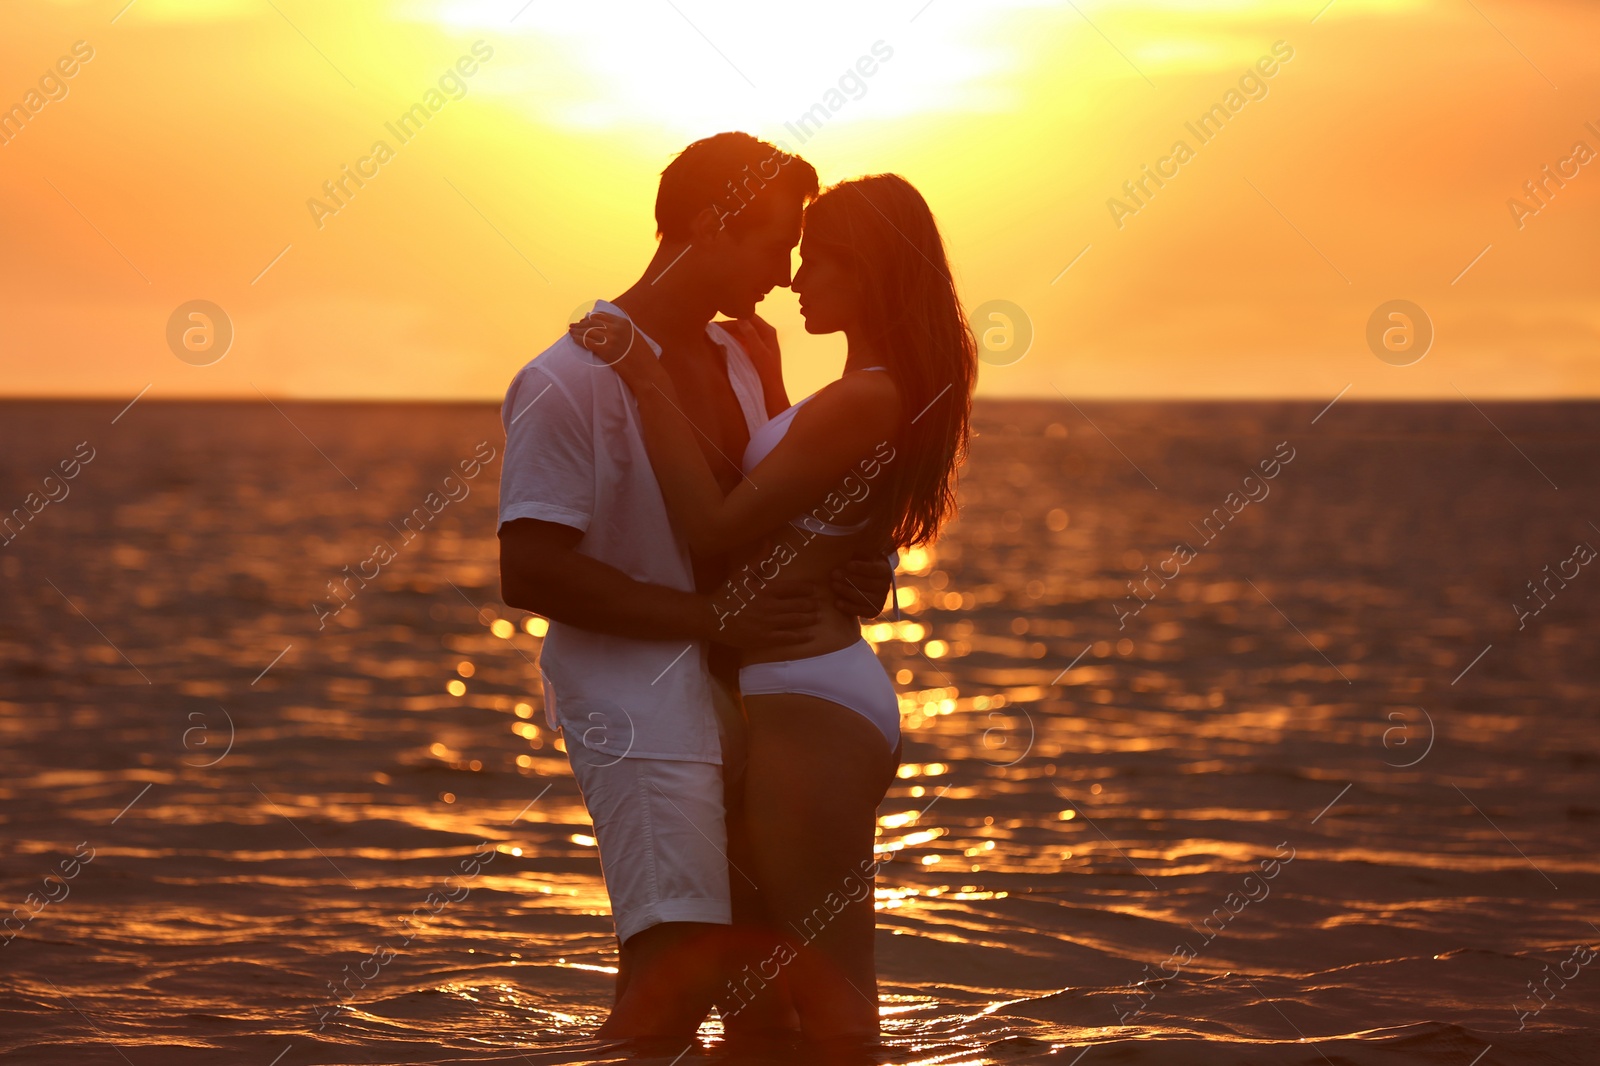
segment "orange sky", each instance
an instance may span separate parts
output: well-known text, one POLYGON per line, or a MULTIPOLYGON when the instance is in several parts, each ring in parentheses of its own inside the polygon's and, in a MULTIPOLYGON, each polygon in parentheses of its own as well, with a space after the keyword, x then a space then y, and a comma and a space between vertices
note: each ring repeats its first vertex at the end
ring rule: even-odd
MULTIPOLYGON (((0 363, 9 395, 198 396, 497 398, 516 368, 555 338, 579 303, 619 293, 649 260, 655 178, 672 153, 692 138, 732 127, 790 142, 829 180, 896 170, 921 187, 943 223, 968 308, 1005 299, 1029 316, 1035 340, 1022 360, 984 367, 979 390, 988 395, 1333 397, 1523 397, 1600 395, 1600 162, 1578 162, 1577 141, 1600 154, 1600 6, 1575 0, 1359 0, 1207 3, 1149 0, 738 3, 733 0, 597 0, 574 5, 520 0, 32 0, 0 6, 0 108, 23 104, 24 124, 0 127, 0 190, 7 208, 0 363), (1431 351, 1410 367, 1380 362, 1364 339, 1371 311, 1395 297, 1422 305, 1437 330, 1431 351), (164 337, 173 309, 195 298, 222 306, 236 333, 226 357, 205 367, 177 359, 164 337), (1148 164, 1171 175, 1119 224, 1107 203, 1148 164), (307 206, 328 181, 362 164, 371 176, 335 214, 307 206), (1229 101, 1243 74, 1281 40, 1294 56, 1229 101), (1208 144, 1185 128, 1216 103, 1236 108, 1208 144), (436 107, 404 143, 388 126, 415 103, 436 107), (829 118, 801 144, 787 125, 820 102, 829 118), (867 78, 844 77, 877 43, 884 58, 867 78), (1522 188, 1537 178, 1550 190, 1541 207, 1522 188), (1193 158, 1161 164, 1181 138, 1193 158), (393 157, 363 164, 381 139, 393 157), (1568 173, 1559 190, 1541 167, 1568 173)), ((838 371, 843 343, 802 333, 792 294, 779 290, 762 307, 784 339, 791 391, 807 393, 838 371)))

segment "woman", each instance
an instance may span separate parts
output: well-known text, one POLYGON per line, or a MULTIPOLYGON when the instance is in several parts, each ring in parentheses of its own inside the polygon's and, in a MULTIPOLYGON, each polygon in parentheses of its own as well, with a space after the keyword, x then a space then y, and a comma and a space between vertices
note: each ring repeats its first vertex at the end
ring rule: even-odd
MULTIPOLYGON (((734 554, 737 592, 725 602, 731 612, 764 578, 821 579, 864 546, 880 551, 930 542, 955 506, 955 468, 965 453, 976 344, 962 313, 934 218, 920 194, 899 175, 875 175, 842 183, 820 194, 806 212, 801 267, 792 281, 810 334, 845 333, 848 357, 841 377, 756 430, 743 457, 744 480, 726 496, 715 479, 666 374, 625 319, 598 313, 572 326, 573 335, 621 374, 637 400, 646 446, 675 525, 696 555, 734 554)), ((873 1041, 878 1036, 872 879, 876 811, 900 763, 898 695, 853 618, 833 610, 803 643, 745 654, 739 678, 749 724, 745 798, 754 836, 754 877, 786 942, 762 974, 779 965, 787 976, 806 1039, 822 1042, 873 1041)))

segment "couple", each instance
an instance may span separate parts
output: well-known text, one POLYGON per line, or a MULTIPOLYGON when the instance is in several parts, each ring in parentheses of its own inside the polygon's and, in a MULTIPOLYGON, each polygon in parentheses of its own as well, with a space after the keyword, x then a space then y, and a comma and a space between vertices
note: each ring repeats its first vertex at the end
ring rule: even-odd
POLYGON ((744 133, 724 133, 692 143, 662 173, 656 204, 659 247, 641 278, 613 302, 604 302, 515 375, 501 413, 507 436, 499 510, 503 601, 550 618, 540 663, 549 726, 559 728, 596 837, 620 947, 615 1004, 600 1037, 690 1039, 714 1003, 732 1041, 799 1038, 820 1044, 871 1045, 878 1037, 872 881, 876 811, 901 761, 897 694, 858 625, 879 612, 892 585, 891 551, 930 541, 954 508, 955 469, 964 453, 977 356, 932 214, 917 190, 894 174, 854 179, 821 191, 810 164, 744 133), (808 333, 844 333, 848 354, 841 378, 791 407, 784 391, 775 334, 754 312, 774 286, 796 290, 808 333), (791 280, 791 255, 799 242, 802 264, 791 280))

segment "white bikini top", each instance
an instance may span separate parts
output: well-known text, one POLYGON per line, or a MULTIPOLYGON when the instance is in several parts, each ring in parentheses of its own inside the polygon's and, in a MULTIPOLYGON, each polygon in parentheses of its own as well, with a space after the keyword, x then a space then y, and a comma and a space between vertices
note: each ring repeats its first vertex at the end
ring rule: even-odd
MULTIPOLYGON (((785 436, 798 410, 813 397, 808 396, 785 410, 753 431, 741 461, 742 471, 748 475, 773 451, 785 436)), ((803 514, 790 520, 790 525, 817 535, 832 536, 847 536, 864 531, 870 522, 870 518, 851 525, 839 525, 825 522, 809 514, 803 514)), ((887 367, 875 366, 861 369, 887 371, 887 367)))

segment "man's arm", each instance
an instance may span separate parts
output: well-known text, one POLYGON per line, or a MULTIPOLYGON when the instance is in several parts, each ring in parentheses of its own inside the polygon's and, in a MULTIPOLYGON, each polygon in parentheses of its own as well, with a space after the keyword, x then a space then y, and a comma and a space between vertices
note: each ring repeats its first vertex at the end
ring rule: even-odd
POLYGON ((806 611, 815 611, 815 604, 779 599, 770 606, 758 605, 719 620, 709 597, 678 589, 643 583, 577 550, 594 509, 595 460, 592 428, 557 377, 535 361, 514 379, 502 411, 508 437, 501 472, 501 523, 499 528, 502 598, 507 605, 539 613, 559 622, 605 634, 636 639, 709 639, 740 647, 772 643, 806 624, 806 611))
POLYGON ((502 600, 506 605, 537 613, 558 622, 614 636, 650 640, 705 640, 747 648, 799 642, 818 618, 814 592, 795 586, 769 586, 758 603, 719 624, 710 596, 637 581, 575 549, 584 535, 573 527, 531 519, 516 519, 502 525, 499 532, 502 600))
POLYGON ((885 601, 894 586, 893 568, 884 554, 864 553, 847 560, 832 572, 832 586, 836 607, 843 613, 863 619, 873 619, 881 614, 885 606, 885 601))

